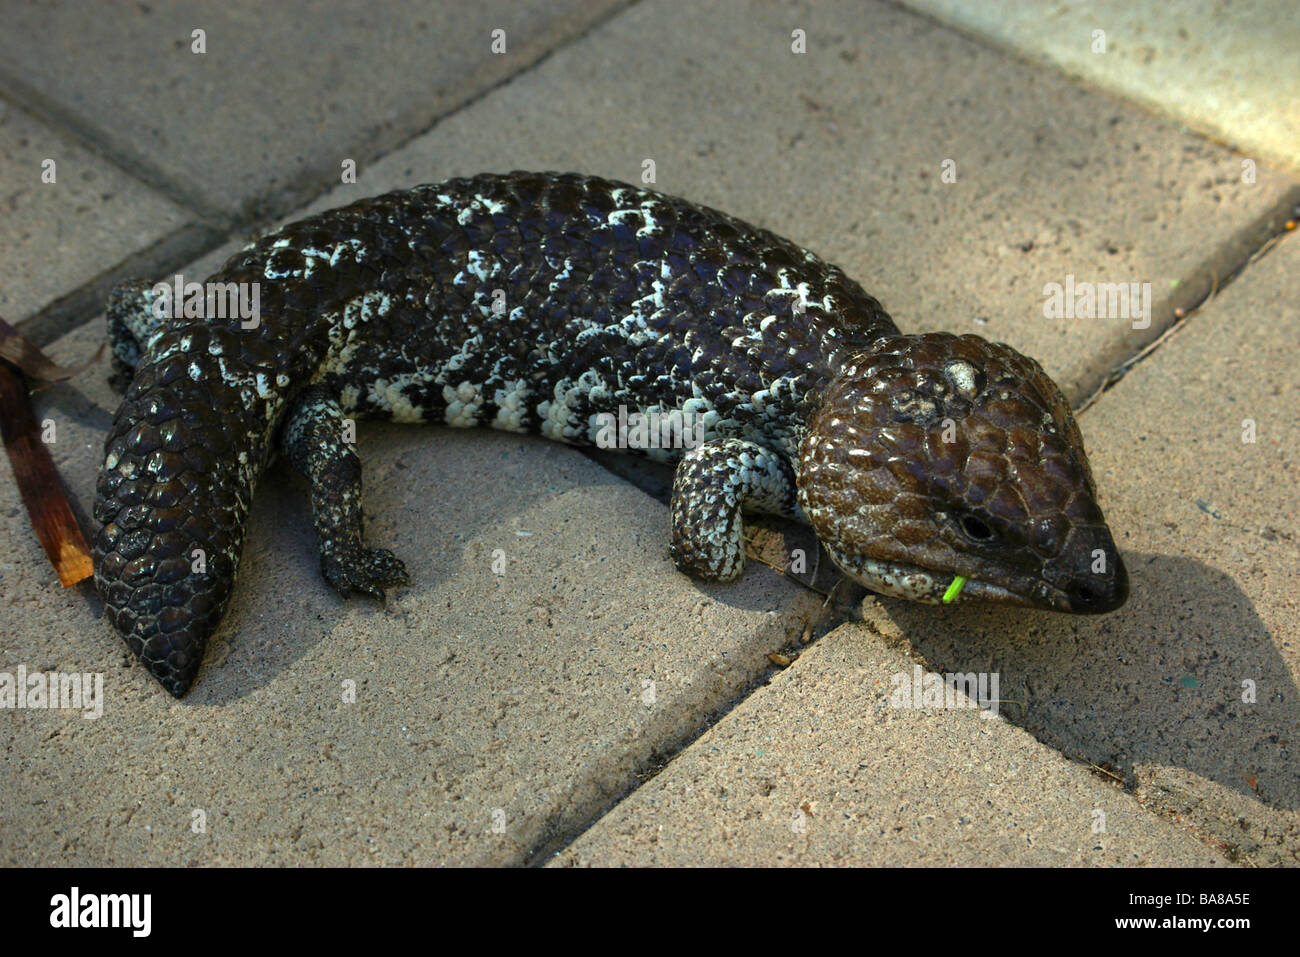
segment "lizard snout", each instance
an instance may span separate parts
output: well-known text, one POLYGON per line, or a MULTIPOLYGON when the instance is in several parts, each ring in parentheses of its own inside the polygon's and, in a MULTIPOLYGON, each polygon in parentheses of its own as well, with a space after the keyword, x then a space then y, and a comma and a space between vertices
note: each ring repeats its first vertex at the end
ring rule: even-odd
POLYGON ((1082 614, 1102 614, 1118 609, 1126 602, 1129 594, 1129 579, 1126 567, 1109 531, 1103 527, 1075 536, 1064 562, 1069 579, 1061 587, 1068 600, 1070 612, 1082 614))

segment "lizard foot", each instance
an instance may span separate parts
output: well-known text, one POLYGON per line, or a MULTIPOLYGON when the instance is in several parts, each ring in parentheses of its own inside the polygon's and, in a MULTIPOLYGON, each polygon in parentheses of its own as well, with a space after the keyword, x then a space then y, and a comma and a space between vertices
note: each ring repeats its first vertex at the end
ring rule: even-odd
POLYGON ((321 568, 326 581, 341 595, 346 598, 355 592, 381 599, 385 598, 385 588, 408 584, 410 580, 403 562, 387 549, 373 549, 361 547, 350 547, 343 549, 333 549, 321 555, 321 568))

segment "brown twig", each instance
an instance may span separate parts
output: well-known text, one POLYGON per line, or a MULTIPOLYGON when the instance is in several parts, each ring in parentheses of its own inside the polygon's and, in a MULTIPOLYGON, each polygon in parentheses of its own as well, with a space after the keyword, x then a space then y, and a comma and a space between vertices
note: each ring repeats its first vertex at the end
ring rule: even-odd
POLYGON ((69 504, 54 463, 34 413, 24 372, 47 383, 71 377, 99 358, 100 352, 87 363, 72 369, 58 367, 0 318, 0 402, 0 435, 11 463, 15 480, 37 537, 65 588, 83 580, 94 572, 86 541, 69 504))

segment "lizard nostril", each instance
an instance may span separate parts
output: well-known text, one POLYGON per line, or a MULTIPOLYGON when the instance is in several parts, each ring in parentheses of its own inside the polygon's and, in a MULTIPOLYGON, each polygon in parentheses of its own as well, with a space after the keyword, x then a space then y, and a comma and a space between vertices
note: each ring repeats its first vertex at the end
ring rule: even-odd
POLYGON ((1105 600, 1105 595, 1102 589, 1090 583, 1080 582, 1074 582, 1066 589, 1072 606, 1079 610, 1088 609, 1102 605, 1105 600))
POLYGON ((1105 579, 1094 578, 1077 580, 1068 585, 1065 590, 1072 611, 1079 613, 1105 613, 1116 609, 1124 604, 1128 596, 1128 582, 1126 573, 1120 563, 1115 576, 1105 579))

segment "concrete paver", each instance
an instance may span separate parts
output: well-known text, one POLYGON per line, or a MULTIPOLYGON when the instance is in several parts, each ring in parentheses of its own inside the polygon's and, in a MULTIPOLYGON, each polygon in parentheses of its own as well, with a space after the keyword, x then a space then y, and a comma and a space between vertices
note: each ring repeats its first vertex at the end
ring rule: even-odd
POLYGON ((1210 866, 1225 860, 1188 831, 1147 814, 1128 796, 1000 718, 987 718, 963 696, 953 710, 893 707, 894 688, 911 684, 915 662, 861 626, 844 625, 809 648, 794 664, 745 701, 553 860, 550 866, 837 865, 862 866, 996 866, 1111 865, 1210 866))
POLYGON ((215 220, 241 220, 287 210, 330 180, 338 183, 345 158, 363 163, 430 125, 439 115, 464 104, 617 8, 621 0, 553 0, 525 3, 485 0, 470 4, 431 4, 414 0, 388 0, 379 7, 336 0, 279 5, 256 2, 105 5, 94 0, 61 0, 42 4, 7 4, 0 40, 0 86, 62 121, 173 196, 215 220), (494 30, 504 30, 504 52, 493 53, 494 30), (196 52, 195 30, 202 30, 203 52, 196 52))
POLYGON ((86 284, 133 253, 148 248, 184 228, 192 216, 59 132, 0 99, 0 240, 0 257, 5 277, 0 286, 0 316, 15 325, 59 297, 86 284))
MULTIPOLYGON (((1090 715, 1091 737, 1111 736, 1124 748, 1140 793, 1153 805, 1183 814, 1261 863, 1300 864, 1300 603, 1295 590, 1300 562, 1300 524, 1296 512, 1300 467, 1300 380, 1300 343, 1295 281, 1300 272, 1300 238, 1291 233, 1110 392, 1089 425, 1107 441, 1093 463, 1108 475, 1112 516, 1129 534, 1120 546, 1134 553, 1135 604, 1126 610, 1127 636, 1105 641, 1096 654, 1133 652, 1121 666, 1124 690, 1141 704, 1139 713, 1090 715)), ((1074 751, 1081 727, 1064 728, 1060 737, 1074 751)), ((1091 670, 1074 676, 1088 683, 1102 676, 1091 670)))
POLYGON ((1227 4, 1219 0, 1184 0, 1175 4, 1136 4, 1123 0, 1092 0, 1086 3, 1044 3, 1039 0, 1004 0, 996 4, 974 4, 951 0, 902 0, 906 5, 1010 47, 1019 55, 1052 63, 1068 73, 1152 107, 1276 166, 1300 174, 1300 8, 1290 0, 1264 0, 1227 4))

